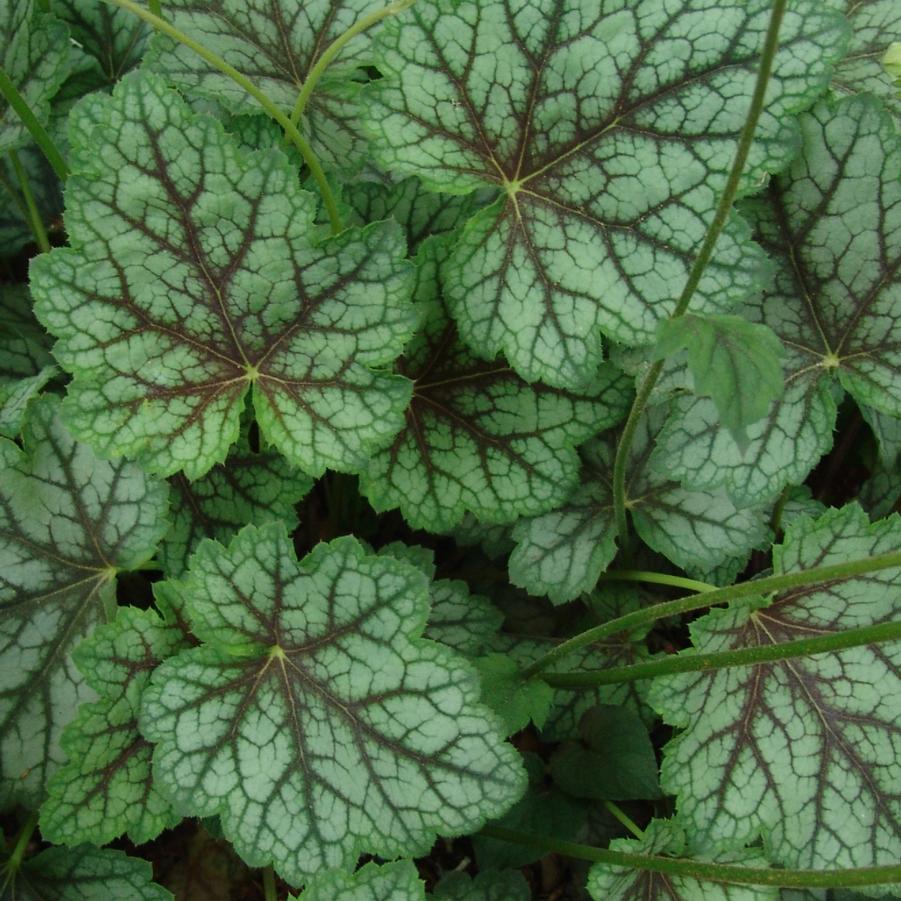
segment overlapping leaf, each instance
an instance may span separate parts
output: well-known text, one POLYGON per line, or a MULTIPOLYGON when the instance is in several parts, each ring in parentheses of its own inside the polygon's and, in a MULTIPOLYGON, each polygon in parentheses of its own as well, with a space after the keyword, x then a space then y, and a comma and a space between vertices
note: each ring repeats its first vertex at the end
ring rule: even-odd
MULTIPOLYGON (((661 873, 605 864, 595 864, 589 873, 588 890, 594 901, 723 901, 775 901, 779 895, 779 888, 767 886, 738 886, 689 876, 661 873)), ((649 824, 641 840, 617 839, 610 844, 611 850, 636 853, 685 857, 690 841, 684 830, 674 822, 655 820, 649 824)), ((700 860, 757 867, 766 866, 767 862, 755 850, 728 854, 690 854, 700 860)))
POLYGON ((174 656, 157 670, 145 698, 141 729, 155 743, 154 776, 178 811, 220 816, 225 834, 251 866, 271 862, 287 880, 300 884, 324 868, 349 868, 362 851, 385 857, 425 853, 437 832, 455 836, 506 810, 523 792, 524 777, 515 751, 502 743, 496 720, 478 703, 478 683, 472 668, 441 646, 419 639, 428 611, 426 577, 416 569, 389 556, 369 557, 350 537, 319 546, 298 565, 283 525, 243 529, 227 548, 209 541, 202 544, 183 583, 175 583, 203 647, 174 656))
POLYGON ((509 522, 521 515, 534 515, 562 502, 577 481, 578 459, 574 446, 625 416, 631 395, 630 382, 611 367, 604 367, 591 385, 578 393, 525 382, 503 362, 488 363, 475 357, 462 342, 444 307, 439 267, 448 250, 444 241, 428 241, 417 256, 417 286, 415 294, 424 322, 421 334, 408 345, 398 370, 414 381, 413 398, 406 412, 406 424, 389 447, 374 454, 360 486, 378 511, 399 506, 407 522, 414 527, 445 532, 459 523, 467 511, 488 522, 509 522))
MULTIPOLYGON (((448 304, 468 345, 489 360, 501 350, 520 375, 559 386, 584 385, 596 371, 600 356, 599 331, 627 344, 652 344, 657 323, 670 313, 710 219, 746 113, 771 4, 765 0, 710 3, 704 0, 592 3, 558 0, 542 6, 447 0, 412 8, 402 20, 387 22, 378 35, 384 78, 376 82, 367 107, 380 161, 392 171, 419 175, 433 188, 462 193, 487 184, 505 191, 500 200, 471 220, 446 269, 448 304)), ((830 62, 839 54, 845 38, 839 17, 811 0, 794 3, 785 20, 767 102, 745 183, 786 162, 793 150, 793 129, 785 114, 811 102, 826 84, 830 62)), ((722 237, 696 295, 697 310, 725 311, 757 286, 762 258, 735 220, 722 237)))
POLYGON ((803 151, 784 175, 774 178, 765 192, 744 207, 777 267, 775 283, 761 300, 747 303, 742 311, 750 320, 768 325, 785 345, 785 390, 782 399, 772 405, 766 418, 748 429, 749 447, 743 452, 719 422, 709 399, 682 399, 660 441, 659 467, 692 487, 725 486, 738 503, 750 503, 773 497, 787 484, 801 482, 831 444, 836 412, 836 397, 845 388, 859 404, 893 416, 901 416, 901 313, 897 302, 901 288, 901 143, 895 124, 874 99, 864 96, 820 104, 802 117, 803 151))
POLYGON ((522 873, 514 870, 499 871, 493 870, 485 870, 472 878, 468 873, 457 871, 446 873, 439 882, 430 897, 437 901, 528 901, 531 897, 531 890, 522 873))
MULTIPOLYGON (((348 30, 359 18, 386 5, 382 0, 315 0, 301 4, 285 0, 168 0, 165 12, 168 20, 251 79, 271 100, 289 114, 294 107, 297 95, 314 64, 331 42, 348 30)), ((362 80, 360 68, 372 62, 369 35, 363 32, 346 45, 328 70, 309 101, 305 125, 315 149, 323 160, 345 171, 366 158, 366 142, 360 127, 357 99, 362 80)), ((259 112, 259 105, 241 88, 190 49, 167 38, 157 36, 148 55, 148 63, 186 89, 225 103, 235 112, 259 112)))
POLYGON ((75 651, 74 658, 88 685, 96 691, 100 700, 84 704, 62 735, 62 746, 69 760, 50 779, 47 798, 41 806, 40 828, 44 838, 57 844, 76 845, 83 843, 103 845, 125 833, 136 845, 148 841, 181 819, 155 789, 150 775, 152 746, 137 732, 141 695, 156 665, 186 645, 183 633, 173 624, 164 623, 153 611, 122 608, 114 622, 99 628, 75 651))
POLYGON ((295 506, 312 486, 312 480, 292 468, 279 454, 272 450, 252 451, 245 428, 242 435, 225 464, 215 467, 203 477, 191 482, 180 473, 172 478, 172 525, 161 544, 158 557, 167 575, 173 577, 180 576, 187 568, 189 557, 203 538, 209 537, 224 543, 245 524, 258 524, 278 520, 293 530, 298 521, 295 506))
MULTIPOLYGON (((637 533, 646 543, 684 569, 699 568, 708 569, 736 558, 741 559, 766 539, 767 529, 761 509, 738 510, 723 489, 687 489, 647 465, 666 414, 659 406, 648 410, 639 423, 627 462, 626 503, 637 533)), ((582 484, 568 504, 548 514, 517 523, 512 532, 517 543, 509 562, 511 581, 535 594, 546 594, 556 603, 568 601, 591 589, 616 552, 615 531, 612 496, 613 442, 600 440, 585 448, 582 484)))
POLYGON ((0 474, 0 666, 4 674, 0 700, 0 757, 3 781, 0 804, 11 798, 38 801, 47 777, 65 758, 59 746, 60 733, 82 702, 92 699, 94 693, 72 663, 72 651, 115 606, 115 578, 118 570, 126 570, 149 560, 166 527, 167 490, 164 483, 153 481, 132 463, 99 461, 86 446, 75 442, 58 418, 56 399, 43 398, 32 405, 24 437, 25 449, 0 474))
POLYGON ((244 397, 253 383, 254 405, 263 436, 302 470, 319 475, 327 466, 348 471, 364 464, 373 445, 387 441, 399 428, 411 386, 403 379, 369 369, 395 359, 414 324, 400 227, 385 222, 323 241, 314 225, 315 199, 298 188, 296 172, 278 151, 245 157, 213 119, 193 115, 179 96, 158 79, 127 76, 104 106, 92 105, 89 113, 103 115, 90 143, 77 149, 78 170, 68 183, 66 222, 73 246, 40 256, 32 265, 32 286, 41 320, 60 340, 54 350, 62 366, 75 374, 65 409, 75 431, 102 453, 134 456, 151 471, 197 478, 223 459, 236 437, 244 397))
MULTIPOLYGON (((0 67, 37 118, 45 124, 50 117, 50 102, 69 73, 71 66, 68 34, 65 26, 48 15, 37 12, 34 0, 0 0, 0 67)), ((9 106, 4 96, 0 93, 0 153, 23 146, 30 141, 29 133, 14 110, 9 106)))
POLYGON ((426 901, 424 884, 419 878, 416 868, 410 860, 380 865, 370 862, 352 874, 332 871, 314 879, 294 901, 426 901))
MULTIPOLYGON (((683 730, 666 748, 661 777, 664 789, 677 795, 681 816, 697 841, 710 846, 740 846, 760 833, 771 861, 792 867, 854 867, 895 863, 901 856, 901 646, 897 642, 737 668, 659 678, 652 688, 651 700, 667 721, 683 730)), ((897 616, 901 569, 895 568, 788 591, 769 602, 736 603, 731 609, 714 611, 692 625, 693 654, 768 645, 891 620, 897 616)), ((814 519, 799 518, 787 531, 785 543, 774 550, 774 569, 777 574, 894 551, 901 545, 901 516, 870 523, 859 507, 851 505, 814 519)))

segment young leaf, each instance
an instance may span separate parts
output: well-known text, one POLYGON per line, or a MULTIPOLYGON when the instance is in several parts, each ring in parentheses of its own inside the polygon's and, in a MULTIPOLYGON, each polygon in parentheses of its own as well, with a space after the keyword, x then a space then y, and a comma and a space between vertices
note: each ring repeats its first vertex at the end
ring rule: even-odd
POLYGON ((502 721, 507 735, 512 735, 526 727, 531 720, 540 731, 544 726, 554 702, 554 690, 539 678, 522 679, 519 665, 516 660, 506 654, 494 653, 476 659, 475 664, 481 678, 481 700, 496 712, 502 721))
POLYGON ((444 874, 429 897, 435 901, 528 901, 532 897, 530 888, 522 873, 514 870, 484 870, 474 877, 464 872, 455 871, 444 874))
POLYGON ((271 863, 290 883, 301 883, 325 868, 349 868, 361 853, 390 856, 425 853, 438 831, 449 836, 471 831, 509 807, 523 792, 524 776, 515 751, 501 740, 496 719, 477 703, 478 683, 473 671, 451 652, 420 638, 428 610, 427 579, 416 569, 389 556, 369 557, 353 538, 320 545, 299 564, 282 524, 244 528, 227 548, 210 541, 202 543, 183 583, 173 583, 204 646, 178 655, 159 666, 144 699, 141 731, 155 743, 154 778, 179 811, 202 816, 220 814, 224 833, 250 866, 271 863))
MULTIPOLYGON (((324 50, 364 15, 388 5, 382 0, 316 0, 299 5, 291 0, 166 0, 165 16, 171 24, 196 39, 249 78, 286 113, 292 112, 299 90, 324 50)), ((364 161, 368 145, 361 129, 357 96, 362 85, 361 68, 372 63, 369 34, 356 35, 331 64, 310 99, 305 115, 305 129, 318 156, 336 169, 346 170, 364 161)), ((225 104, 234 112, 259 112, 259 106, 241 88, 190 49, 166 37, 154 37, 146 64, 189 91, 225 104)))
MULTIPOLYGON (((901 705, 901 645, 893 643, 736 668, 663 677, 654 681, 650 698, 665 720, 683 730, 666 747, 661 776, 664 789, 677 795, 680 814, 700 842, 710 846, 739 846, 761 833, 770 860, 791 867, 854 867, 892 863, 901 858, 901 793, 901 761, 896 753, 901 705)), ((763 607, 759 601, 714 611, 691 625, 693 654, 772 644, 890 620, 896 615, 901 572, 898 568, 784 592, 763 607)), ((785 543, 773 550, 776 574, 883 553, 901 547, 901 516, 870 524, 860 508, 851 504, 814 520, 800 518, 787 529, 785 543)))
POLYGON ((386 222, 318 241, 314 197, 298 189, 296 171, 278 151, 245 157, 214 120, 193 114, 182 99, 158 78, 127 76, 99 111, 97 103, 86 112, 103 115, 88 144, 77 148, 77 173, 68 183, 66 224, 74 246, 37 257, 31 268, 38 317, 59 340, 54 351, 62 366, 75 375, 65 407, 74 430, 102 453, 135 456, 148 470, 168 475, 182 469, 188 479, 198 478, 223 459, 237 435, 244 397, 251 386, 261 433, 295 465, 316 476, 327 467, 346 470, 362 467, 373 445, 387 441, 399 428, 411 388, 406 380, 367 368, 392 362, 415 325, 400 227, 386 222))
MULTIPOLYGON (((367 110, 379 161, 391 171, 421 176, 431 188, 462 194, 485 185, 504 190, 500 200, 471 219, 445 269, 447 299, 464 341, 487 360, 502 352, 525 379, 574 388, 590 381, 602 356, 598 332, 627 344, 653 344, 656 324, 670 314, 710 220, 746 114, 771 3, 767 0, 718 2, 687 0, 668 5, 595 4, 587 8, 571 0, 555 0, 542 6, 445 0, 412 8, 403 18, 386 22, 376 38, 383 78, 373 83, 367 110)), ((788 161, 794 149, 794 130, 785 115, 812 101, 825 86, 831 62, 840 54, 845 32, 839 17, 812 0, 793 3, 783 25, 767 101, 744 186, 788 161)), ((758 286, 762 257, 739 220, 731 221, 694 298, 697 310, 724 312, 758 286)))
MULTIPOLYGON (((735 558, 741 558, 766 540, 767 529, 762 509, 738 510, 723 489, 688 490, 647 465, 666 415, 661 407, 648 408, 638 425, 627 465, 627 503, 636 531, 643 541, 682 568, 711 568, 735 558)), ((555 604, 570 600, 593 587, 616 551, 611 478, 615 446, 612 441, 600 439, 585 448, 582 484, 570 502, 555 512, 517 523, 512 533, 517 544, 509 560, 510 580, 535 594, 547 594, 555 604)))
POLYGON ((154 668, 164 659, 186 646, 184 635, 175 625, 164 623, 153 611, 122 607, 113 623, 100 627, 75 650, 74 658, 88 685, 98 693, 99 701, 84 704, 62 734, 62 745, 69 761, 54 773, 48 784, 48 797, 41 806, 40 827, 44 840, 72 846, 84 843, 103 845, 126 833, 136 845, 151 840, 164 829, 175 825, 180 819, 151 783, 151 745, 139 735, 137 723, 141 696, 154 668))
MULTIPOLYGON (((50 115, 50 102, 69 73, 71 66, 69 38, 65 25, 51 17, 35 11, 35 0, 4 0, 0 5, 0 67, 40 122, 46 124, 50 115)), ((0 156, 30 142, 29 133, 16 112, 10 106, 0 92, 0 156)))
MULTIPOLYGON (((776 887, 730 885, 688 876, 650 872, 619 866, 597 863, 590 869, 587 889, 594 901, 724 901, 776 901, 780 890, 776 887)), ((659 855, 686 856, 689 841, 685 831, 677 822, 654 820, 648 825, 641 840, 617 839, 610 843, 611 850, 659 855)), ((719 853, 715 855, 692 853, 692 857, 701 860, 750 866, 766 866, 767 862, 758 852, 750 850, 727 854, 719 853)))
POLYGON ((448 251, 446 243, 434 239, 423 245, 417 257, 417 286, 415 294, 424 323, 422 332, 409 344, 398 370, 414 382, 412 401, 406 413, 406 424, 389 447, 375 454, 361 480, 361 489, 377 511, 399 507, 410 526, 440 532, 457 526, 467 511, 488 522, 509 522, 521 515, 534 515, 562 502, 576 483, 578 463, 574 446, 624 417, 631 398, 630 382, 610 366, 602 369, 591 386, 578 393, 525 382, 504 363, 490 364, 476 358, 460 341, 443 305, 439 268, 448 251))
POLYGON ((47 850, 27 860, 15 875, 4 897, 16 901, 92 901, 96 899, 127 899, 131 901, 174 901, 172 894, 152 881, 152 867, 146 860, 126 856, 122 851, 94 848, 86 845, 75 849, 56 847, 47 850))
POLYGON ((179 577, 187 569, 189 557, 204 536, 225 542, 244 525, 250 523, 258 525, 271 521, 280 520, 293 530, 298 521, 295 506, 312 486, 313 480, 295 470, 273 450, 251 451, 246 427, 238 443, 232 450, 225 464, 216 466, 200 479, 192 482, 179 473, 170 480, 172 487, 172 526, 164 538, 157 556, 168 577, 179 577))
POLYGON ((292 901, 426 901, 424 886, 412 861, 404 860, 382 865, 370 862, 351 874, 334 871, 329 871, 311 880, 303 891, 292 901))
POLYGON ((749 445, 744 452, 720 425, 713 404, 707 399, 682 399, 662 436, 656 461, 661 470, 695 488, 723 485, 742 505, 774 498, 786 484, 801 482, 831 444, 836 412, 836 397, 845 388, 859 404, 893 416, 901 416, 901 335, 897 299, 901 276, 901 141, 894 123, 874 98, 863 96, 821 103, 800 118, 804 149, 786 173, 773 179, 765 192, 744 207, 777 268, 774 286, 758 301, 747 303, 742 312, 749 320, 769 326, 785 344, 785 392, 771 407, 766 418, 748 428, 749 445))
POLYGON ((57 399, 45 397, 32 404, 23 439, 25 450, 0 475, 0 666, 5 675, 0 697, 0 746, 2 777, 0 804, 16 798, 37 805, 48 775, 65 759, 59 747, 60 734, 82 701, 90 700, 94 693, 72 664, 71 652, 115 606, 116 572, 132 568, 148 560, 166 529, 167 485, 150 479, 137 467, 124 461, 108 462, 97 459, 85 445, 77 444, 59 420, 57 399))
POLYGON ((660 327, 654 351, 654 359, 663 359, 682 349, 687 349, 687 359, 695 394, 710 396, 718 411, 722 425, 729 430, 739 447, 746 446, 745 428, 766 415, 772 401, 781 396, 784 386, 780 362, 785 350, 778 337, 768 328, 733 315, 707 315, 687 314, 678 318, 664 321, 660 327))

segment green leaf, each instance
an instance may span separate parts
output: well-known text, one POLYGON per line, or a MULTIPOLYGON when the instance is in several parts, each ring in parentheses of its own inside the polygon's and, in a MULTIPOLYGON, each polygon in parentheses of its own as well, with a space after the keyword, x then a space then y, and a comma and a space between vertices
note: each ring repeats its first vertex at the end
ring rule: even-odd
MULTIPOLYGON (((103 82, 112 85, 141 62, 150 28, 131 12, 105 2, 98 3, 93 0, 52 0, 52 14, 66 23, 72 38, 85 53, 95 60, 102 75, 103 82)), ((167 0, 167 11, 171 3, 167 0)))
POLYGON ((740 312, 752 321, 768 325, 785 344, 785 392, 771 407, 766 418, 748 428, 749 445, 744 453, 720 423, 710 400, 681 399, 661 439, 657 461, 660 469, 694 487, 725 486, 739 504, 771 500, 786 484, 800 483, 831 445, 838 397, 845 388, 860 405, 901 417, 901 324, 896 300, 901 281, 901 143, 895 124, 874 98, 864 96, 822 103, 800 117, 804 149, 785 174, 774 178, 765 192, 743 207, 776 266, 775 284, 761 299, 746 304, 740 312))
MULTIPOLYGON (((299 90, 324 50, 364 15, 385 6, 384 0, 315 0, 298 5, 294 0, 166 0, 165 19, 247 76, 287 114, 292 111, 299 90)), ((330 65, 310 99, 303 125, 320 160, 342 171, 364 162, 368 145, 360 126, 360 111, 357 99, 361 85, 361 68, 373 63, 369 36, 366 32, 353 38, 330 65)), ((146 63, 189 91, 225 104, 234 112, 259 112, 259 106, 243 89, 188 48, 162 35, 154 36, 146 63)))
MULTIPOLYGON (((664 790, 677 795, 680 814, 699 841, 714 846, 741 845, 761 832, 769 859, 789 867, 836 868, 888 864, 901 859, 901 794, 901 760, 896 752, 901 711, 901 645, 893 643, 737 668, 659 678, 651 688, 651 700, 663 717, 682 731, 666 747, 661 776, 664 790)), ((739 603, 726 610, 716 610, 691 625, 693 654, 773 644, 889 620, 896 616, 901 568, 784 592, 762 607, 760 601, 739 603)), ((885 553, 901 546, 901 516, 870 524, 859 506, 851 505, 827 512, 817 520, 799 518, 787 530, 784 544, 773 549, 776 574, 885 553)))
POLYGON ((580 742, 563 743, 553 754, 549 764, 549 770, 556 783, 567 792, 576 797, 600 800, 625 800, 654 799, 660 797, 656 757, 646 727, 637 714, 625 707, 600 705, 589 710, 579 724, 580 742))
MULTIPOLYGON (((723 489, 687 489, 647 465, 666 415, 660 406, 648 408, 639 422, 626 465, 626 505, 640 539, 681 568, 711 568, 746 555, 767 538, 768 529, 761 509, 738 510, 723 489)), ((613 439, 601 439, 584 448, 585 465, 580 486, 568 504, 546 515, 517 523, 512 533, 517 544, 509 560, 510 580, 534 594, 547 594, 555 604, 568 601, 593 587, 616 552, 612 491, 612 475, 615 447, 613 439)))
POLYGON ((445 873, 439 881, 430 897, 436 901, 528 901, 532 897, 529 885, 521 872, 511 870, 503 871, 486 870, 473 877, 464 872, 456 871, 445 873))
POLYGON ((318 476, 327 467, 349 471, 364 465, 374 445, 387 442, 400 426, 411 387, 406 380, 368 368, 392 362, 415 325, 400 227, 385 222, 320 241, 313 196, 298 189, 296 172, 280 152, 243 155, 215 120, 192 114, 186 104, 158 78, 127 76, 103 106, 89 105, 84 114, 103 115, 88 144, 76 148, 76 169, 67 186, 66 224, 73 246, 37 257, 30 270, 38 317, 59 340, 54 351, 61 365, 75 376, 65 406, 73 430, 102 453, 135 457, 148 470, 168 475, 182 469, 188 479, 198 478, 222 461, 238 434, 239 417, 250 385, 263 437, 305 472, 318 476))
POLYGON ((191 482, 182 473, 172 477, 172 526, 162 542, 157 556, 169 578, 181 576, 187 568, 189 557, 204 536, 225 542, 244 525, 250 523, 258 525, 279 519, 292 531, 299 521, 294 507, 313 485, 312 479, 296 471, 277 453, 271 450, 251 451, 246 427, 224 465, 218 465, 198 480, 191 482))
POLYGON ((664 321, 660 327, 654 353, 655 359, 663 359, 682 349, 687 349, 687 359, 695 393, 711 397, 718 411, 722 425, 729 430, 739 447, 746 445, 745 428, 766 415, 772 401, 781 396, 784 387, 781 365, 784 348, 778 337, 765 326, 749 322, 739 316, 686 314, 678 318, 664 321))
MULTIPOLYGON (((4 0, 0 6, 0 66, 40 122, 46 124, 50 116, 50 102, 69 73, 71 66, 69 38, 66 27, 51 17, 36 11, 34 0, 4 0)), ((0 93, 0 155, 29 143, 31 135, 0 93)))
POLYGON ((422 246, 416 261, 418 278, 415 294, 424 323, 422 332, 408 345, 398 370, 414 382, 413 397, 406 414, 406 424, 388 448, 373 455, 360 487, 377 511, 399 507, 410 526, 438 532, 454 528, 468 510, 485 522, 508 522, 522 515, 533 515, 563 502, 576 483, 579 468, 574 446, 624 417, 632 395, 628 380, 611 367, 605 367, 590 386, 578 393, 527 383, 501 361, 494 364, 479 360, 462 344, 443 304, 439 267, 447 252, 447 244, 433 239, 422 246))
POLYGON ((554 690, 539 678, 522 679, 520 667, 516 660, 504 654, 494 653, 474 660, 481 679, 481 700, 495 711, 503 722, 506 734, 511 735, 525 728, 531 720, 539 730, 544 727, 554 701, 554 690))
POLYGON ((862 407, 861 412, 863 417, 872 430, 877 442, 880 463, 888 469, 896 469, 901 463, 901 417, 890 416, 868 407, 862 407))
POLYGON ((484 596, 470 593, 467 584, 458 580, 441 579, 431 583, 430 594, 431 609, 426 630, 426 636, 442 643, 463 654, 473 657, 484 653, 503 622, 503 614, 484 596))
MULTIPOLYGON (((877 95, 896 116, 901 116, 901 98, 892 84, 892 69, 884 55, 891 41, 901 41, 901 10, 895 0, 827 0, 827 5, 844 13, 851 27, 851 38, 845 58, 836 66, 831 83, 833 90, 839 93, 856 93, 864 91, 877 95)), ((901 80, 901 67, 893 76, 901 80)))
POLYGON ((95 848, 86 845, 75 849, 51 848, 26 861, 2 896, 3 901, 100 901, 104 899, 120 899, 130 901, 173 901, 172 894, 152 881, 152 867, 143 859, 128 857, 121 851, 95 848))
POLYGON ((180 819, 151 783, 151 745, 137 732, 141 695, 156 665, 187 645, 179 627, 163 622, 153 611, 122 607, 113 623, 100 627, 75 651, 74 658, 88 685, 96 691, 100 700, 82 705, 77 716, 64 730, 61 743, 69 761, 54 773, 48 784, 48 797, 41 806, 40 827, 43 838, 56 844, 76 845, 84 842, 101 846, 126 833, 136 845, 153 839, 164 829, 174 826, 180 819))
POLYGON ((413 863, 407 860, 381 865, 372 862, 368 863, 352 874, 330 871, 313 879, 294 901, 425 901, 426 897, 423 884, 413 863))
POLYGON ((147 477, 138 467, 123 461, 109 462, 97 459, 86 446, 77 443, 59 420, 57 400, 46 396, 32 404, 23 439, 25 449, 0 475, 0 666, 5 675, 0 697, 0 762, 2 770, 1 805, 16 799, 37 806, 47 779, 64 758, 59 746, 60 734, 80 703, 92 699, 94 693, 72 663, 72 651, 115 607, 116 574, 149 560, 166 529, 167 487, 147 477))
MULTIPOLYGON (((0 257, 14 257, 27 245, 33 242, 34 238, 26 205, 21 193, 21 184, 8 155, 0 155, 0 257)), ((33 144, 29 143, 16 151, 20 163, 23 169, 43 223, 48 227, 62 212, 62 195, 60 182, 41 151, 33 144)), ((3 284, 0 288, 0 309, 6 305, 5 296, 7 292, 19 290, 20 286, 3 284)))
MULTIPOLYGON (((413 7, 404 17, 385 22, 377 37, 383 78, 372 84, 366 109, 379 161, 392 172, 419 175, 430 188, 462 194, 487 185, 503 191, 500 200, 471 219, 445 269, 447 301, 465 342, 487 360, 502 352, 524 378, 573 387, 589 383, 601 358, 600 332, 625 344, 652 344, 656 325, 671 313, 713 212, 745 118, 771 5, 769 0, 627 4, 582 6, 574 0, 555 0, 544 5, 444 0, 413 7)), ((812 0, 794 3, 783 25, 768 96, 743 187, 785 164, 794 152, 795 129, 786 115, 810 103, 825 86, 832 60, 840 55, 846 37, 839 17, 812 0)), ((735 218, 721 238, 694 300, 699 312, 724 312, 758 286, 764 259, 735 218)))
POLYGON ((417 569, 388 556, 368 557, 353 538, 321 544, 298 565, 283 524, 244 528, 228 547, 203 541, 183 583, 170 583, 182 598, 202 647, 179 654, 159 666, 144 699, 141 731, 158 746, 154 756, 154 778, 179 812, 202 816, 220 814, 224 833, 250 866, 271 863, 288 882, 301 883, 325 868, 349 868, 362 852, 386 857, 426 853, 436 833, 455 835, 471 831, 508 808, 522 794, 524 777, 516 752, 502 742, 495 717, 477 703, 479 683, 469 665, 437 644, 419 639, 428 613, 427 580, 417 569))
MULTIPOLYGON (((631 868, 598 863, 593 865, 589 873, 588 892, 595 901, 721 901, 776 901, 780 889, 775 887, 730 885, 686 876, 651 872, 631 868)), ((617 839, 610 843, 611 850, 638 853, 684 857, 688 851, 694 859, 750 866, 766 866, 767 862, 758 852, 749 850, 728 854, 718 853, 714 855, 692 852, 686 831, 675 821, 652 820, 641 840, 617 839)))

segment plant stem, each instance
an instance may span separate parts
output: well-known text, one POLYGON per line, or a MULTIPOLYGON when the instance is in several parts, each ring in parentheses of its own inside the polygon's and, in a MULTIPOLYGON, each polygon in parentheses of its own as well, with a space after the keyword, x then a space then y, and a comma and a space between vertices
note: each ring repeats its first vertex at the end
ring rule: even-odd
POLYGON ((769 576, 661 603, 635 611, 580 633, 558 645, 522 671, 523 678, 535 675, 575 650, 620 632, 627 631, 662 618, 705 608, 755 595, 764 595, 819 583, 841 580, 871 572, 901 566, 901 550, 871 557, 769 576))
POLYGON ((618 684, 676 673, 703 671, 756 664, 840 650, 875 643, 901 639, 901 620, 837 632, 829 635, 775 644, 707 654, 686 653, 644 663, 589 672, 563 673, 549 673, 542 676, 544 681, 557 688, 576 688, 609 684, 618 684))
POLYGON ((15 150, 9 150, 9 157, 14 171, 18 180, 28 217, 30 226, 39 250, 43 253, 50 251, 50 244, 25 171, 15 150))
POLYGON ((607 800, 603 802, 604 806, 612 816, 620 822, 636 839, 644 839, 644 833, 622 809, 612 801, 607 800))
POLYGON ((310 70, 298 94, 290 120, 296 127, 299 123, 312 93, 327 68, 348 42, 383 19, 397 14, 412 6, 414 0, 396 0, 390 4, 363 17, 357 21, 346 31, 334 40, 324 51, 310 70))
POLYGON ((494 826, 487 826, 482 829, 482 834, 496 839, 597 863, 675 875, 685 875, 701 880, 734 884, 808 888, 845 888, 889 884, 901 881, 901 864, 878 867, 867 867, 839 870, 797 870, 748 867, 637 853, 614 851, 494 826))
MULTIPOLYGON (((706 269, 718 239, 727 222, 740 185, 742 176, 762 109, 773 62, 778 46, 779 32, 788 0, 774 0, 771 16, 760 59, 756 82, 749 109, 739 140, 735 156, 724 189, 705 237, 670 319, 676 319, 684 315, 706 269)), ((626 541, 628 526, 626 513, 625 478, 626 464, 638 423, 665 363, 661 360, 654 363, 646 375, 637 393, 617 447, 613 473, 613 494, 616 528, 621 541, 626 541)))
POLYGON ((64 182, 68 176, 68 169, 61 153, 55 145, 44 127, 39 121, 25 99, 21 95, 4 70, 0 67, 0 92, 18 116, 53 168, 58 177, 64 182))
POLYGON ((274 870, 270 865, 262 869, 264 897, 265 901, 277 901, 277 893, 274 870))
POLYGON ((679 576, 649 571, 631 570, 611 570, 601 575, 600 581, 624 581, 645 582, 672 586, 686 589, 701 593, 716 590, 717 586, 707 583, 679 576))
POLYGON ((14 846, 7 860, 6 865, 7 872, 15 874, 20 868, 23 858, 29 842, 38 823, 39 814, 36 810, 28 818, 23 825, 18 835, 14 846))
POLYGON ((340 232, 343 227, 335 199, 323 170, 312 148, 296 127, 271 99, 245 76, 219 56, 205 48, 187 35, 164 20, 143 8, 132 0, 106 0, 110 3, 134 13, 157 30, 171 37, 190 49, 215 68, 231 79, 255 99, 261 106, 282 128, 301 154, 320 191, 330 223, 333 234, 340 232))

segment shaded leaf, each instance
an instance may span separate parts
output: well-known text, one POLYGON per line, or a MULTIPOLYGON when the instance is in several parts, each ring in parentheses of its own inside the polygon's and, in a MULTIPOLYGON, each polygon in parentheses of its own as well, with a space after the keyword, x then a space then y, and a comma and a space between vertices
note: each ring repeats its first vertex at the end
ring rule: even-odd
POLYGON ((408 860, 380 865, 370 862, 352 874, 330 871, 312 880, 294 901, 425 901, 426 896, 423 884, 413 863, 408 860))
POLYGON ((529 901, 531 894, 530 888, 521 872, 510 870, 500 871, 486 870, 473 877, 467 873, 455 871, 444 874, 430 897, 438 901, 529 901))
POLYGON ((531 720, 539 730, 544 726, 553 703, 554 689, 539 678, 522 679, 519 663, 507 655, 496 653, 477 658, 475 662, 481 681, 481 701, 495 711, 504 723, 506 734, 511 735, 526 727, 531 720))

